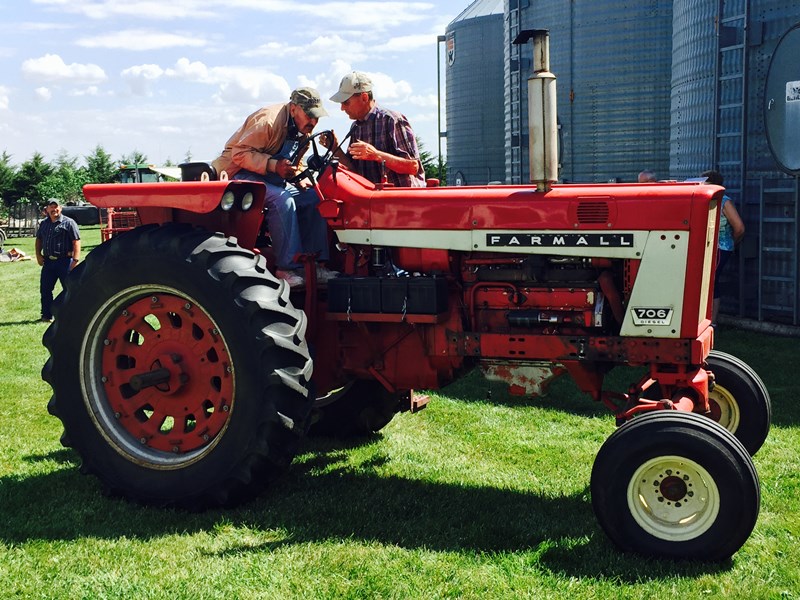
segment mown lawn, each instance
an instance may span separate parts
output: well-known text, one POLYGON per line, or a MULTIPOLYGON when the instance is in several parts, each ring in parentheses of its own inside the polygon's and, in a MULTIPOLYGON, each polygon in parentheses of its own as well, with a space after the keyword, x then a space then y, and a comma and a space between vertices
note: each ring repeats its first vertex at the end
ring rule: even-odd
MULTIPOLYGON (((351 444, 311 439, 281 484, 242 508, 195 514, 141 507, 101 495, 98 481, 79 474, 77 456, 60 445, 61 424, 45 410, 51 391, 39 376, 47 356, 40 339, 46 325, 38 322, 38 265, 33 261, 0 265, 0 598, 648 598, 800 598, 800 410, 792 394, 797 340, 722 328, 717 347, 743 358, 761 374, 772 396, 774 418, 770 436, 754 460, 762 481, 762 509, 753 535, 732 560, 719 564, 658 561, 620 553, 606 540, 592 513, 588 485, 594 454, 615 425, 607 411, 580 395, 568 378, 555 382, 546 398, 517 400, 475 373, 434 395, 428 408, 417 415, 401 414, 379 435, 351 444)), ((86 248, 99 243, 98 228, 82 228, 86 248)), ((33 240, 27 237, 7 243, 33 255, 33 240)))

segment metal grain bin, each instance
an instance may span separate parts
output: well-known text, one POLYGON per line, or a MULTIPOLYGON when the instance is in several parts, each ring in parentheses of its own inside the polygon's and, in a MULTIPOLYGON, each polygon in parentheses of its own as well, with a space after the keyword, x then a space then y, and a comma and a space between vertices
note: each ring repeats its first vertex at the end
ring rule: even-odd
POLYGON ((561 178, 566 181, 635 181, 639 171, 647 167, 665 178, 669 165, 669 86, 672 57, 672 0, 627 1, 555 0, 541 1, 505 0, 507 56, 506 74, 507 178, 515 183, 528 181, 526 103, 524 87, 530 70, 529 50, 508 45, 522 29, 549 29, 551 42, 551 70, 558 79, 558 107, 561 130, 561 178))
POLYGON ((503 85, 503 0, 476 0, 446 27, 446 112, 447 134, 447 176, 449 185, 482 185, 494 181, 505 181, 503 85))

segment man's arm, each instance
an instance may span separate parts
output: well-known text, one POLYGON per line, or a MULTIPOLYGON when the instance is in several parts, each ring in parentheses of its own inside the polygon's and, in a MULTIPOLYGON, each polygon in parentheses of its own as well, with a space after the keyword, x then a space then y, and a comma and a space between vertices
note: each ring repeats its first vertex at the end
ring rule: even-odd
POLYGON ((361 140, 350 145, 348 150, 350 154, 354 159, 380 162, 385 161, 386 168, 398 173, 413 175, 417 173, 420 167, 418 160, 394 155, 388 152, 379 150, 372 145, 361 140))
POLYGON ((39 266, 43 266, 44 262, 44 257, 42 253, 42 245, 41 238, 37 236, 35 240, 35 253, 37 262, 39 266))
POLYGON ((70 266, 70 270, 74 268, 78 263, 80 259, 81 249, 81 243, 80 239, 74 239, 72 243, 72 258, 70 266))

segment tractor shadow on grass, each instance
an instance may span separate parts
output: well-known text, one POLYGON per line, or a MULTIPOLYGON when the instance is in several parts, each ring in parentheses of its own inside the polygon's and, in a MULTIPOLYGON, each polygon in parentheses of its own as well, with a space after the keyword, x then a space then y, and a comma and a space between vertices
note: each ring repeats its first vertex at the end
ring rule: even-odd
MULTIPOLYGON (((550 497, 506 488, 449 483, 382 474, 387 458, 378 450, 354 466, 346 448, 335 449, 306 452, 283 479, 264 494, 240 508, 196 513, 140 506, 102 495, 97 479, 81 476, 76 468, 62 468, 45 475, 0 478, 0 499, 4 515, 0 541, 11 546, 36 541, 71 541, 87 538, 149 540, 167 536, 217 530, 221 524, 262 533, 262 540, 277 531, 278 539, 246 545, 238 535, 222 550, 204 551, 211 555, 271 552, 275 548, 336 540, 358 540, 414 550, 485 555, 516 553, 534 568, 571 576, 628 582, 712 573, 730 569, 730 562, 720 564, 674 563, 618 553, 596 524, 587 489, 572 495, 550 497)), ((60 451, 36 459, 78 464, 60 451)))

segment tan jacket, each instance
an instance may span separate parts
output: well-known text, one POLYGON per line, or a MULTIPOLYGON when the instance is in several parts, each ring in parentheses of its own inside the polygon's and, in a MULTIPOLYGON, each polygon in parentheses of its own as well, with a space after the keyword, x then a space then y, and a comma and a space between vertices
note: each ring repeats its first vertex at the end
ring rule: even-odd
POLYGON ((289 103, 261 108, 247 117, 244 123, 228 140, 221 155, 212 163, 219 175, 224 169, 230 178, 242 169, 266 175, 269 163, 270 172, 274 171, 276 161, 268 162, 274 153, 279 152, 287 136, 289 120, 289 103))

